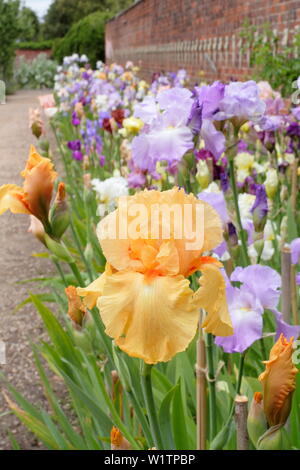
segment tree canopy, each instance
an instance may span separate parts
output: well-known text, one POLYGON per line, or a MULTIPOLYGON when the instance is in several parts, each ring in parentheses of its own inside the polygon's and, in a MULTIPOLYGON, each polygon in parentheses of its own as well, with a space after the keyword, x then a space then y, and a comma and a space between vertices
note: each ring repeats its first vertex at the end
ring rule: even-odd
POLYGON ((20 41, 28 41, 37 40, 39 33, 40 29, 40 25, 39 20, 36 14, 31 8, 27 7, 23 7, 19 13, 18 19, 19 31, 20 29, 19 36, 20 41))
POLYGON ((12 77, 13 62, 15 55, 15 40, 17 39, 19 32, 19 26, 17 20, 19 9, 19 0, 0 0, 0 45, 1 43, 0 52, 0 80, 8 81, 12 77))
POLYGON ((91 13, 98 11, 107 12, 113 15, 133 3, 132 0, 76 0, 78 1, 70 0, 54 0, 50 6, 45 17, 43 28, 43 34, 46 39, 50 39, 64 36, 69 30, 72 25, 91 13))

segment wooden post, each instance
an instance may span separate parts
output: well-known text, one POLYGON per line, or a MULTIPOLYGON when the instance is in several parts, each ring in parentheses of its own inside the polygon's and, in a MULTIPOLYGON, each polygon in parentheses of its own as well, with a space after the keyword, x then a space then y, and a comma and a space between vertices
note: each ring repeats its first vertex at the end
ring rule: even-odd
POLYGON ((284 246, 281 250, 281 268, 282 284, 281 307, 282 312, 284 321, 290 323, 291 321, 291 252, 289 247, 284 246))
POLYGON ((206 396, 206 374, 205 372, 206 368, 205 345, 201 326, 202 322, 202 314, 200 314, 199 329, 199 335, 197 343, 197 352, 196 375, 197 380, 196 385, 197 415, 197 450, 205 450, 206 444, 206 421, 207 417, 206 396))
POLYGON ((237 450, 248 450, 249 444, 249 440, 247 428, 248 406, 248 398, 245 396, 237 395, 235 399, 235 419, 236 423, 237 441, 237 450))

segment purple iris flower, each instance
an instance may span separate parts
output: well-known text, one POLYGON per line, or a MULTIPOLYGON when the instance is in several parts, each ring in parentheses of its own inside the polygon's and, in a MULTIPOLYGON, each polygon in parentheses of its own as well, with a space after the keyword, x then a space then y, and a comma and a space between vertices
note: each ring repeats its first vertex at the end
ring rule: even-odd
POLYGON ((105 119, 109 119, 111 118, 111 114, 105 111, 101 111, 99 114, 99 121, 98 119, 99 127, 102 128, 103 126, 103 120, 105 119))
POLYGON ((157 161, 165 161, 172 167, 180 161, 184 154, 194 146, 192 132, 186 124, 192 103, 191 96, 191 92, 185 93, 183 88, 176 88, 178 89, 164 91, 158 94, 158 99, 160 107, 165 109, 161 112, 153 97, 149 97, 135 107, 135 116, 141 118, 146 124, 139 135, 134 138, 132 142, 132 152, 134 163, 141 171, 149 171, 154 176, 157 161))
POLYGON ((248 149, 248 143, 242 139, 240 140, 239 141, 237 147, 237 151, 239 152, 243 152, 248 151, 246 152, 250 151, 248 149))
POLYGON ((244 288, 239 289, 237 288, 231 287, 226 289, 228 306, 234 331, 233 335, 226 337, 215 337, 215 343, 223 348, 225 352, 230 353, 238 352, 241 353, 250 347, 254 342, 262 337, 263 319, 262 317, 263 309, 260 303, 253 293, 244 288))
POLYGON ((80 150, 76 150, 74 151, 73 151, 72 155, 73 159, 77 160, 78 161, 82 161, 83 159, 83 155, 81 151, 80 150))
POLYGON ((91 74, 86 71, 85 70, 82 74, 82 78, 85 80, 90 80, 91 76, 91 74))
POLYGON ((216 210, 220 217, 224 225, 228 223, 230 220, 227 211, 226 203, 223 192, 213 192, 205 190, 200 193, 199 193, 197 197, 201 200, 206 202, 209 204, 216 210))
POLYGON ((155 120, 157 117, 158 112, 157 105, 155 100, 153 96, 148 96, 140 103, 136 104, 134 111, 134 117, 140 118, 141 120, 147 124, 151 125, 155 120))
POLYGON ((86 125, 85 129, 82 129, 81 132, 82 138, 83 136, 85 150, 87 154, 88 155, 90 155, 94 150, 97 154, 101 155, 102 151, 102 141, 101 137, 98 133, 100 127, 99 124, 99 120, 93 121, 89 119, 86 119, 86 125))
POLYGON ((204 85, 200 87, 195 87, 195 91, 198 101, 199 105, 201 105, 203 109, 203 119, 209 119, 213 120, 216 114, 219 110, 220 103, 224 97, 225 88, 225 84, 217 81, 210 85, 204 85))
POLYGON ((239 119, 240 123, 250 120, 257 123, 262 117, 266 109, 266 103, 259 98, 259 89, 256 82, 252 80, 244 82, 232 82, 225 86, 224 97, 219 104, 219 110, 214 116, 216 120, 223 120, 233 118, 239 119))
POLYGON ((296 122, 292 122, 288 127, 286 132, 289 137, 300 137, 300 125, 296 122))
POLYGON ((266 192, 264 185, 256 185, 256 198, 254 204, 250 210, 252 214, 255 230, 257 232, 263 232, 267 220, 268 208, 268 204, 266 192))
POLYGON ((269 152, 272 152, 274 150, 276 141, 275 136, 275 132, 273 131, 258 131, 257 134, 259 138, 262 143, 266 148, 269 152))
POLYGON ((225 137, 223 133, 219 131, 217 131, 212 121, 208 119, 203 119, 200 135, 204 140, 206 149, 207 149, 213 154, 216 159, 220 159, 219 158, 225 150, 225 145, 226 141, 225 137))
POLYGON ((180 112, 184 114, 184 120, 187 120, 193 104, 192 96, 192 92, 186 88, 176 87, 161 91, 157 96, 157 101, 161 110, 167 110, 171 109, 173 113, 176 107, 180 112))
POLYGON ((233 247, 238 245, 238 237, 237 233, 236 228, 232 222, 229 222, 227 227, 228 233, 228 241, 230 246, 233 247))
POLYGON ((206 149, 210 151, 214 156, 216 160, 221 156, 225 149, 225 137, 222 132, 217 131, 213 123, 216 114, 219 110, 219 105, 224 96, 225 85, 220 82, 214 82, 211 86, 205 85, 201 87, 195 87, 194 91, 195 99, 189 118, 192 127, 194 132, 200 130, 200 135, 204 140, 206 149))
POLYGON ((81 122, 77 115, 78 114, 74 111, 72 114, 72 125, 76 126, 80 125, 80 121, 81 122))
POLYGON ((242 285, 238 288, 227 285, 226 291, 229 311, 231 316, 234 330, 234 335, 227 337, 216 337, 216 344, 223 347, 224 351, 231 353, 236 352, 244 352, 253 342, 262 337, 263 331, 263 325, 262 316, 265 309, 271 310, 274 315, 277 325, 277 336, 283 331, 287 338, 294 337, 298 337, 300 333, 300 327, 297 325, 289 325, 282 319, 282 315, 277 309, 277 305, 280 297, 281 277, 276 271, 269 267, 258 265, 252 265, 245 268, 239 267, 235 269, 230 278, 232 282, 238 282, 242 285))
POLYGON ((213 159, 213 155, 209 150, 205 149, 201 149, 199 150, 194 152, 195 156, 197 160, 203 160, 205 161, 209 159, 213 159))
POLYGON ((226 193, 229 188, 229 176, 227 171, 225 170, 227 169, 222 169, 224 170, 220 172, 220 179, 221 187, 223 192, 226 193))
POLYGON ((282 116, 266 115, 265 116, 264 115, 259 123, 260 128, 264 131, 272 132, 276 131, 281 128, 283 124, 283 120, 282 116))
POLYGON ((240 282, 256 296, 265 309, 269 309, 276 308, 280 297, 281 277, 275 270, 267 266, 256 265, 252 265, 245 268, 237 267, 233 272, 231 276, 231 281, 240 282))
POLYGON ((300 255, 300 238, 297 238, 293 240, 290 245, 291 253, 291 260, 294 265, 298 264, 299 259, 300 255))
POLYGON ((146 178, 144 174, 140 172, 132 172, 134 173, 130 173, 127 178, 129 188, 140 188, 144 186, 146 182, 146 178))
POLYGON ((77 140, 67 142, 69 143, 67 144, 69 149, 73 151, 80 150, 81 148, 81 142, 78 138, 77 140))
POLYGON ((172 127, 172 124, 168 125, 169 120, 167 119, 161 121, 162 126, 158 129, 153 129, 147 134, 141 134, 133 139, 132 144, 132 153, 135 164, 142 170, 154 171, 157 161, 165 161, 171 164, 174 162, 179 162, 184 154, 189 150, 193 148, 192 133, 188 127, 184 126, 180 126, 172 127))
POLYGON ((187 78, 187 71, 184 69, 179 69, 176 74, 173 74, 176 76, 173 76, 174 85, 175 87, 182 86, 183 86, 187 78))
POLYGON ((276 309, 272 309, 272 311, 275 317, 277 326, 276 335, 276 341, 280 336, 282 333, 286 339, 289 340, 293 337, 295 339, 299 338, 300 332, 300 326, 296 325, 291 325, 287 323, 283 320, 283 315, 276 309))
POLYGON ((199 104, 198 99, 195 99, 192 106, 190 114, 188 118, 187 124, 191 129, 194 135, 198 135, 200 131, 202 124, 202 105, 199 104))

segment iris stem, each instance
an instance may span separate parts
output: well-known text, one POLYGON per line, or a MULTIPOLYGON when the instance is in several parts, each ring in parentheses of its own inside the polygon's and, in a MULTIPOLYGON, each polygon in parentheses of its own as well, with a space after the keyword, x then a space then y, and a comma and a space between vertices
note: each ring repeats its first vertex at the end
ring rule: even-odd
POLYGON ((141 373, 142 379, 142 386, 144 398, 151 430, 155 446, 157 449, 162 450, 163 448, 162 440, 156 412, 153 394, 151 378, 152 364, 147 364, 143 362, 142 367, 141 373))
POLYGON ((245 357, 246 352, 245 352, 241 354, 240 358, 239 367, 239 371, 237 384, 236 389, 236 394, 239 395, 240 393, 241 386, 243 374, 244 367, 245 357))
POLYGON ((245 236, 245 232, 243 228, 240 213, 238 201, 238 193, 237 189, 235 176, 234 161, 233 156, 230 156, 229 161, 230 180, 232 189, 235 208, 239 229, 239 233, 241 241, 242 247, 242 253, 243 265, 244 267, 250 264, 247 248, 247 242, 245 236))
POLYGON ((85 284, 79 271, 75 262, 71 262, 69 263, 68 263, 76 279, 80 286, 81 287, 85 287, 85 284))
POLYGON ((216 402, 215 376, 214 373, 213 349, 213 335, 209 333, 207 335, 207 360, 209 384, 209 428, 210 440, 212 440, 216 434, 217 425, 216 416, 217 407, 216 402))
POLYGON ((81 244, 79 239, 72 221, 71 220, 70 225, 73 236, 75 242, 80 255, 83 262, 86 268, 90 281, 91 283, 94 280, 93 275, 88 262, 82 249, 81 244))
POLYGON ((65 287, 68 287, 68 283, 65 277, 64 273, 58 260, 53 257, 55 256, 51 257, 51 258, 56 267, 59 274, 62 280, 65 287))
POLYGON ((149 444, 151 445, 152 435, 150 430, 149 425, 141 407, 133 391, 131 390, 127 390, 126 392, 128 395, 134 407, 134 410, 138 419, 140 423, 145 436, 149 444))

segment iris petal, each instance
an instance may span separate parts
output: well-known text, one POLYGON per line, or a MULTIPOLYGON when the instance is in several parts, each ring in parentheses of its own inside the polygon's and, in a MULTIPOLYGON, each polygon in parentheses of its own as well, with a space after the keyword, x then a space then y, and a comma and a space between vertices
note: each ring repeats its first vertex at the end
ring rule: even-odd
POLYGON ((180 275, 172 277, 168 276, 160 276, 153 278, 149 281, 143 274, 135 272, 118 272, 108 277, 104 287, 103 294, 99 299, 97 304, 108 335, 114 338, 119 347, 131 356, 141 358, 147 363, 153 364, 158 362, 170 360, 175 354, 186 349, 196 333, 199 310, 193 298, 193 293, 189 286, 189 281, 180 275))

